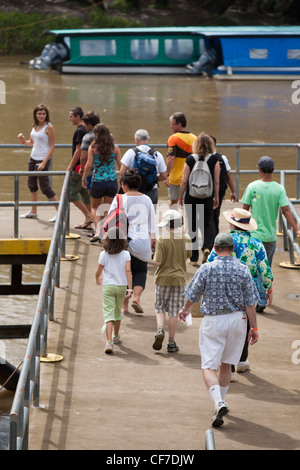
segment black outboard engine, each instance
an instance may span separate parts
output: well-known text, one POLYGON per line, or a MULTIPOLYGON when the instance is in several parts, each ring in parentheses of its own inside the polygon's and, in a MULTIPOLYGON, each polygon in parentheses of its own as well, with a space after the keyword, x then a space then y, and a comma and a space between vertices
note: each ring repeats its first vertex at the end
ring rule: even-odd
POLYGON ((212 71, 216 68, 217 64, 217 56, 216 52, 212 49, 210 50, 205 50, 201 55, 198 61, 192 63, 187 65, 186 68, 188 73, 195 74, 200 74, 204 72, 210 77, 212 76, 212 71))
POLYGON ((220 46, 219 41, 211 39, 213 40, 206 40, 205 45, 201 54, 198 61, 192 63, 187 65, 186 68, 187 73, 194 74, 205 74, 209 77, 212 77, 212 73, 222 62, 222 55, 220 51, 220 46))
POLYGON ((20 371, 15 368, 14 366, 4 359, 5 358, 0 357, 0 385, 7 389, 7 390, 14 391, 16 390, 17 385, 20 374, 20 371))
POLYGON ((61 43, 51 42, 45 46, 40 57, 37 57, 29 62, 29 67, 38 70, 46 69, 48 66, 52 66, 59 65, 68 57, 69 50, 65 43, 61 43))

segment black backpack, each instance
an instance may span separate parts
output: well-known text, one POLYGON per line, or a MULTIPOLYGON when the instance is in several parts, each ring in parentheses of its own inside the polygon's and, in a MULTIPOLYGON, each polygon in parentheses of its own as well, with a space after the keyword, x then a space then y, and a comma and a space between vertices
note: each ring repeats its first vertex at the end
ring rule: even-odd
POLYGON ((221 193, 225 193, 226 190, 228 185, 228 179, 227 172, 224 160, 223 161, 222 155, 217 152, 214 154, 217 156, 220 166, 220 175, 219 192, 221 193))

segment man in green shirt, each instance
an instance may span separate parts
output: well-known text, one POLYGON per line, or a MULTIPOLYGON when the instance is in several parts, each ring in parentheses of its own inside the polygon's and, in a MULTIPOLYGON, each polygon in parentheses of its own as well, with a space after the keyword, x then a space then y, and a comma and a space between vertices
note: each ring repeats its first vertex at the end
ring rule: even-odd
MULTIPOLYGON (((288 222, 298 235, 300 235, 300 231, 288 206, 286 192, 283 186, 275 181, 273 181, 272 174, 274 170, 274 163, 273 159, 267 156, 262 156, 258 162, 258 167, 260 179, 252 182, 248 185, 242 198, 243 208, 247 210, 251 207, 251 213, 258 226, 256 231, 251 232, 252 237, 256 238, 263 242, 267 253, 269 264, 271 266, 274 253, 276 247, 277 229, 276 225, 279 206, 283 214, 286 218, 288 222)), ((256 308, 256 312, 263 312, 266 306, 265 293, 260 281, 260 300, 256 308)))

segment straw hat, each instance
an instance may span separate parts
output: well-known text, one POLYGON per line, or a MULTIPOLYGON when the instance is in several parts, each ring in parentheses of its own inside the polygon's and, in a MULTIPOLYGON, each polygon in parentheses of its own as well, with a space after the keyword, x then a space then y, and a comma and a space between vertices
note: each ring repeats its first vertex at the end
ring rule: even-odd
POLYGON ((223 214, 227 221, 231 224, 237 227, 247 231, 255 231, 257 228, 257 224, 255 220, 251 217, 251 213, 248 211, 244 209, 240 208, 236 208, 232 210, 234 211, 227 211, 223 212, 223 214))

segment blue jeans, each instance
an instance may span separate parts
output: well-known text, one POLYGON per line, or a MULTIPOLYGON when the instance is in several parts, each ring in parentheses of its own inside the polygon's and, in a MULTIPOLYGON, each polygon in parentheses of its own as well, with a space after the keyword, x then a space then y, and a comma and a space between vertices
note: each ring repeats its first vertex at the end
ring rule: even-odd
MULTIPOLYGON (((270 267, 271 267, 273 257, 276 247, 276 241, 272 242, 263 242, 267 255, 267 257, 270 267)), ((262 276, 258 275, 259 291, 260 301, 259 299, 258 304, 260 306, 266 306, 266 301, 265 296, 266 298, 266 292, 263 286, 261 277, 262 276)))

